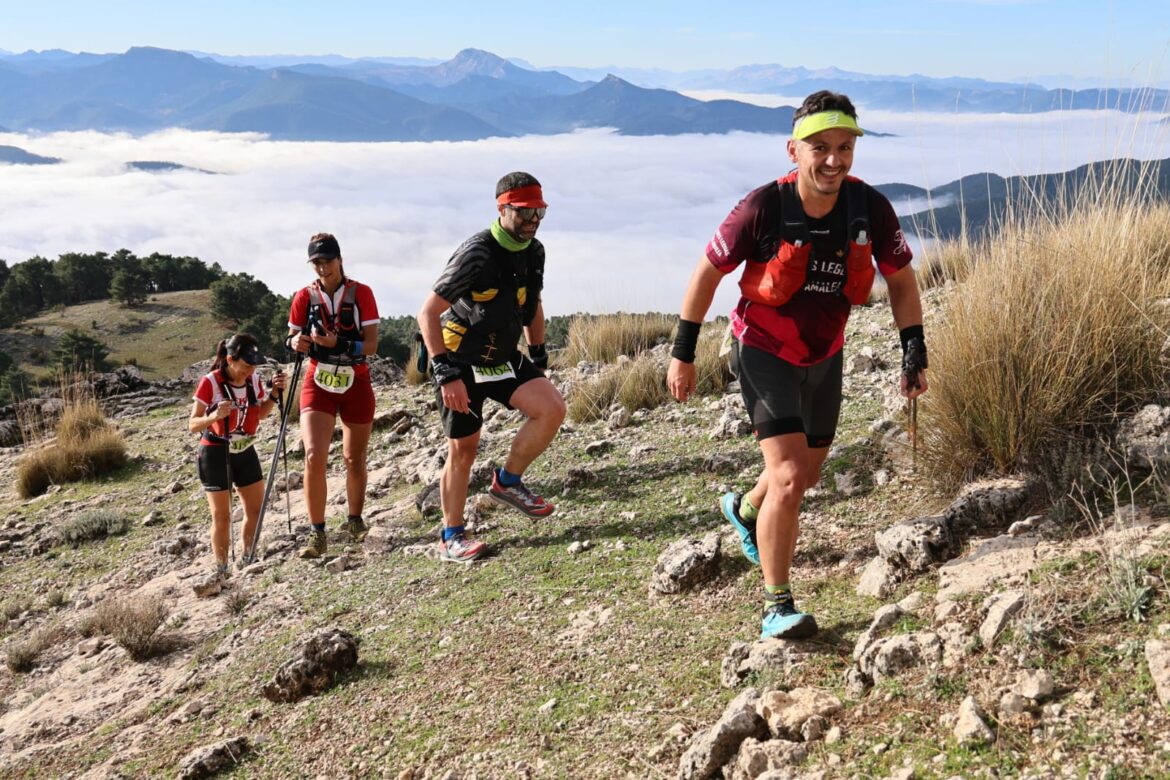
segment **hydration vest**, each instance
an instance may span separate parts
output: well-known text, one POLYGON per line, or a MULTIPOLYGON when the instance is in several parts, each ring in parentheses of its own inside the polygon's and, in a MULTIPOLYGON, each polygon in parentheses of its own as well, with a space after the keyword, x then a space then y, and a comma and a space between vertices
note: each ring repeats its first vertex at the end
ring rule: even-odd
MULTIPOLYGON (((213 397, 213 403, 228 403, 232 404, 236 417, 236 430, 243 430, 248 408, 258 406, 257 397, 253 381, 251 377, 245 382, 246 404, 242 410, 236 407, 236 396, 232 393, 222 368, 208 374, 219 394, 218 400, 213 397)), ((204 432, 204 436, 209 440, 225 444, 230 443, 230 436, 229 423, 231 419, 231 413, 227 417, 214 423, 204 432), (217 428, 222 433, 212 433, 213 428, 217 428)))
MULTIPOLYGON (((812 239, 797 191, 795 172, 779 180, 781 228, 779 246, 774 256, 766 262, 748 261, 739 283, 742 295, 750 301, 771 306, 780 306, 803 288, 812 256, 812 239)), ((840 293, 853 305, 861 305, 867 302, 875 279, 865 185, 859 178, 847 177, 841 192, 845 197, 847 214, 846 223, 849 235, 845 279, 840 293)))
MULTIPOLYGON (((309 305, 306 331, 310 331, 314 323, 321 323, 329 326, 330 330, 351 340, 360 339, 361 330, 356 303, 357 282, 345 279, 342 298, 337 310, 327 319, 328 312, 323 303, 319 284, 315 283, 309 287, 309 305)), ((325 362, 336 365, 354 365, 366 363, 366 356, 354 356, 327 349, 313 343, 309 350, 309 356, 319 362, 325 362)))
POLYGON ((509 359, 516 349, 525 326, 532 322, 540 300, 542 274, 536 273, 528 257, 529 249, 513 252, 504 249, 491 236, 488 230, 475 237, 482 240, 489 256, 475 288, 452 304, 440 317, 444 346, 463 362, 479 366, 498 365, 509 359))

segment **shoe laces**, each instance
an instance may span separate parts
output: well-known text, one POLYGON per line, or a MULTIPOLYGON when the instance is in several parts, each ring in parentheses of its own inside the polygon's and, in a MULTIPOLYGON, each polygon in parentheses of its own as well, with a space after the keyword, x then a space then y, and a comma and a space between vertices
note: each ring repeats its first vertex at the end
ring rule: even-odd
POLYGON ((773 615, 784 617, 801 613, 796 609, 794 601, 790 598, 786 598, 766 605, 764 612, 764 616, 773 615))

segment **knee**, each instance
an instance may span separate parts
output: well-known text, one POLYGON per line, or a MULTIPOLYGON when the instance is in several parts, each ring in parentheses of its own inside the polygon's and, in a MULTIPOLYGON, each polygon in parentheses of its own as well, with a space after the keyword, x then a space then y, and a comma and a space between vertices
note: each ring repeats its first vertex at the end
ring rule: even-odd
POLYGON ((563 398, 559 392, 550 395, 549 399, 542 407, 537 414, 537 418, 542 420, 553 426, 558 427, 563 423, 567 412, 567 408, 563 398))
POLYGON ((307 472, 322 472, 327 468, 328 448, 323 449, 315 448, 307 448, 305 452, 305 468, 307 472))
POLYGON ((347 469, 350 473, 359 472, 365 469, 366 465, 366 454, 363 450, 359 452, 347 453, 343 454, 345 464, 347 469))
POLYGON ((808 485, 809 470, 794 463, 787 463, 768 473, 768 495, 786 505, 790 506, 799 504, 808 485))
POLYGON ((461 470, 469 470, 477 454, 477 437, 467 437, 463 439, 454 439, 449 441, 447 464, 449 468, 461 470))

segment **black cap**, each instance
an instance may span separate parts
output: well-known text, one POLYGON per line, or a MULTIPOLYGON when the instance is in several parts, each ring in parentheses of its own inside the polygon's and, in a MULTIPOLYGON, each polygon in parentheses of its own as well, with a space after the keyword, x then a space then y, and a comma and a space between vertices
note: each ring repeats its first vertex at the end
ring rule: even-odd
POLYGON ((247 345, 240 348, 236 357, 238 360, 242 360, 248 364, 254 366, 266 364, 267 358, 261 354, 258 348, 254 345, 247 345))
POLYGON ((331 236, 326 237, 315 241, 311 241, 308 246, 308 260, 311 262, 318 259, 333 259, 341 256, 339 245, 335 237, 331 236))

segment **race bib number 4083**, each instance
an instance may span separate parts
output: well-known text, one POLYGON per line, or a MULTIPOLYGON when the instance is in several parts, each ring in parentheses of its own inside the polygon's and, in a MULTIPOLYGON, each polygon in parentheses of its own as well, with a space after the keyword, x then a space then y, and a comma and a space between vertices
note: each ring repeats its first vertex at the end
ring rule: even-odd
POLYGON ((314 381, 317 386, 326 391, 339 394, 345 392, 352 386, 356 372, 352 366, 337 366, 330 370, 318 365, 314 374, 314 381))

